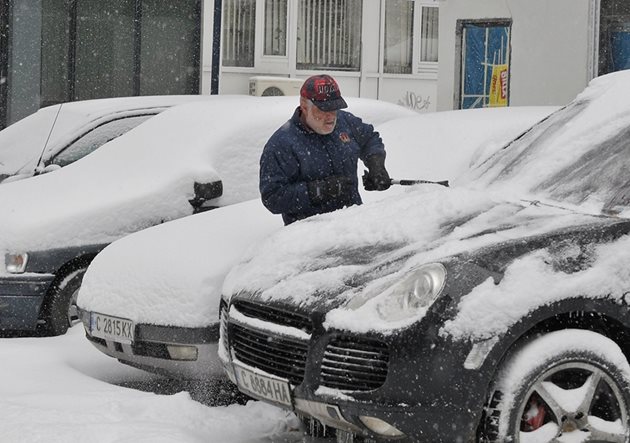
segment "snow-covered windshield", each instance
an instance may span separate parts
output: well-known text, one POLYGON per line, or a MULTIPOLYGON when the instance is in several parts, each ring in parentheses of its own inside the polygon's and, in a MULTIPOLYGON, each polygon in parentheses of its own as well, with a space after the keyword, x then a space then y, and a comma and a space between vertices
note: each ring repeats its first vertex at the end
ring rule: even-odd
POLYGON ((630 74, 623 72, 594 79, 588 88, 571 103, 498 152, 473 173, 476 184, 496 188, 506 188, 518 196, 530 195, 537 199, 548 200, 581 206, 588 211, 614 210, 620 212, 628 208, 630 191, 630 140, 630 109, 627 104, 630 98, 630 74))

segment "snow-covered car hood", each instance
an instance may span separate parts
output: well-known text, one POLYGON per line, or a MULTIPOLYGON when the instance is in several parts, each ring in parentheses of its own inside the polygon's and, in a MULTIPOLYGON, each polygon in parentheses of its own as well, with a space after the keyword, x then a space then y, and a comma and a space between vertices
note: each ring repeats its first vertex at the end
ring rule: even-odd
POLYGON ((496 195, 462 188, 418 187, 391 198, 329 214, 313 217, 289 226, 257 245, 229 272, 222 291, 228 298, 242 292, 263 302, 271 300, 290 303, 305 311, 316 309, 331 309, 375 297, 410 271, 418 266, 451 258, 460 254, 519 239, 537 236, 572 226, 606 222, 610 219, 544 205, 533 205, 527 202, 509 202, 496 195))
POLYGON ((259 199, 255 199, 177 220, 142 231, 118 240, 107 247, 95 258, 84 276, 78 299, 78 306, 85 310, 99 312, 130 319, 137 323, 156 323, 156 319, 162 320, 158 324, 191 327, 202 327, 218 321, 219 297, 224 277, 232 266, 250 245, 280 229, 283 225, 282 219, 268 212, 259 199))
MULTIPOLYGON (((228 271, 249 247, 266 238, 282 226, 281 217, 270 215, 258 199, 252 202, 241 204, 148 229, 115 242, 98 255, 85 275, 79 297, 79 306, 84 309, 132 319, 136 322, 189 327, 204 326, 218 321, 218 310, 222 282, 228 271), (184 260, 173 260, 184 253, 178 250, 185 251, 184 260)), ((456 111, 431 114, 413 114, 394 119, 390 116, 401 114, 396 107, 389 111, 391 105, 368 100, 356 103, 354 99, 348 99, 352 111, 367 121, 375 124, 387 147, 387 167, 396 178, 421 178, 435 180, 454 177, 467 168, 473 159, 484 158, 493 147, 500 147, 555 109, 551 107, 534 107, 456 111), (462 128, 465 132, 444 130, 454 126, 462 128)), ((390 198, 406 191, 400 187, 379 193, 361 192, 365 203, 390 198)))
POLYGON ((114 117, 119 118, 142 111, 157 112, 172 106, 202 100, 206 100, 209 96, 193 95, 175 95, 173 96, 155 96, 125 97, 89 100, 65 103, 46 107, 0 131, 0 176, 17 174, 22 171, 31 175, 40 157, 46 159, 87 131, 94 128, 107 119, 114 117))
MULTIPOLYGON (((223 184, 223 195, 212 202, 219 207, 258 197, 258 164, 261 150, 269 136, 290 117, 298 103, 295 97, 213 96, 200 102, 173 107, 154 117, 122 136, 108 143, 90 155, 55 172, 0 186, 0 250, 23 251, 80 245, 109 243, 122 236, 162 222, 190 215, 193 209, 188 200, 193 198, 193 182, 206 183, 221 180, 223 184)), ((392 104, 357 98, 348 100, 351 110, 378 123, 394 118, 413 115, 412 111, 392 104)))

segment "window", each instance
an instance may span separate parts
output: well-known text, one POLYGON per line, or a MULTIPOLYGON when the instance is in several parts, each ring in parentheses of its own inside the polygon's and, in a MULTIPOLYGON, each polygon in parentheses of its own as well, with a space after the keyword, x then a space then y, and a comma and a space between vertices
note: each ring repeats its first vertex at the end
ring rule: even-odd
POLYGON ((42 106, 68 101, 107 97, 161 94, 193 94, 199 92, 200 54, 201 0, 180 0, 173 4, 159 0, 48 0, 42 2, 41 76, 40 91, 42 106))
POLYGON ((93 129, 71 144, 55 156, 50 163, 63 167, 76 161, 84 157, 97 149, 106 143, 120 136, 152 117, 154 114, 145 115, 118 119, 105 123, 93 129))
POLYGON ((224 4, 223 19, 223 65, 235 67, 254 67, 255 31, 256 0, 226 0, 224 4))
POLYGON ((630 6, 626 0, 601 0, 600 23, 599 48, 599 66, 598 70, 600 75, 630 68, 630 6))
POLYGON ((420 60, 422 62, 438 62, 438 11, 439 13, 438 7, 430 7, 424 6, 420 9, 422 10, 421 29, 421 37, 420 60))
POLYGON ((361 0, 298 0, 297 49, 297 69, 328 69, 358 71, 360 67, 361 47, 360 48, 361 34, 362 4, 361 0))
POLYGON ((438 6, 433 5, 431 0, 416 1, 412 0, 382 0, 381 6, 384 11, 384 37, 383 72, 387 74, 412 74, 418 72, 433 72, 437 70, 438 52, 438 6))
POLYGON ((269 56, 287 56, 287 0, 265 0, 265 15, 264 38, 264 55, 269 56))
POLYGON ((413 30, 414 2, 409 0, 387 0, 385 3, 385 36, 384 59, 384 72, 396 74, 412 74, 413 43, 413 30))
POLYGON ((511 20, 497 20, 495 21, 458 21, 458 32, 461 38, 460 61, 459 101, 457 108, 462 109, 501 106, 509 106, 510 49, 511 20))

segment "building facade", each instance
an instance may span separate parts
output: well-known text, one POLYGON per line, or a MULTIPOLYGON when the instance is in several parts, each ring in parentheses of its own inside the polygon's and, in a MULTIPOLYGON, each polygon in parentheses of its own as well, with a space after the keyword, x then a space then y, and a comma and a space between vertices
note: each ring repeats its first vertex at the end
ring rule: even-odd
MULTIPOLYGON (((420 111, 436 110, 438 59, 439 1, 428 0, 222 0, 221 61, 219 87, 219 93, 247 93, 250 77, 273 76, 301 79, 323 71, 333 72, 344 94, 377 99, 398 103, 420 111)), ((212 74, 211 66, 204 63, 204 85, 212 74)))
POLYGON ((440 5, 440 58, 438 88, 438 109, 442 110, 503 104, 520 106, 525 105, 562 105, 571 100, 594 77, 630 67, 630 3, 625 0, 498 0, 443 0, 440 5))
POLYGON ((337 78, 345 95, 372 98, 398 103, 421 112, 475 107, 519 105, 560 105, 569 101, 595 76, 630 67, 630 4, 625 0, 179 0, 175 2, 147 0, 0 0, 0 129, 51 103, 105 97, 160 94, 222 94, 277 93, 287 86, 294 88, 307 76, 327 71, 337 78), (251 86, 254 77, 264 89, 251 86))

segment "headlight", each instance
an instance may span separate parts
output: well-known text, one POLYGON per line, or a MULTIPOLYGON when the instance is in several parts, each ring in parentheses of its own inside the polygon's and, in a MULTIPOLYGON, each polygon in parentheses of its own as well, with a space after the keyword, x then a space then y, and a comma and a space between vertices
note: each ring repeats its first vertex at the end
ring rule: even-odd
POLYGON ((406 318, 420 310, 425 310, 430 307, 443 290, 447 275, 445 267, 439 263, 434 263, 423 265, 407 274, 402 280, 392 286, 384 292, 377 309, 380 316, 385 320, 400 320, 406 318))
POLYGON ((28 253, 21 253, 15 254, 9 253, 5 255, 5 265, 7 272, 12 273, 24 273, 28 260, 28 253))

